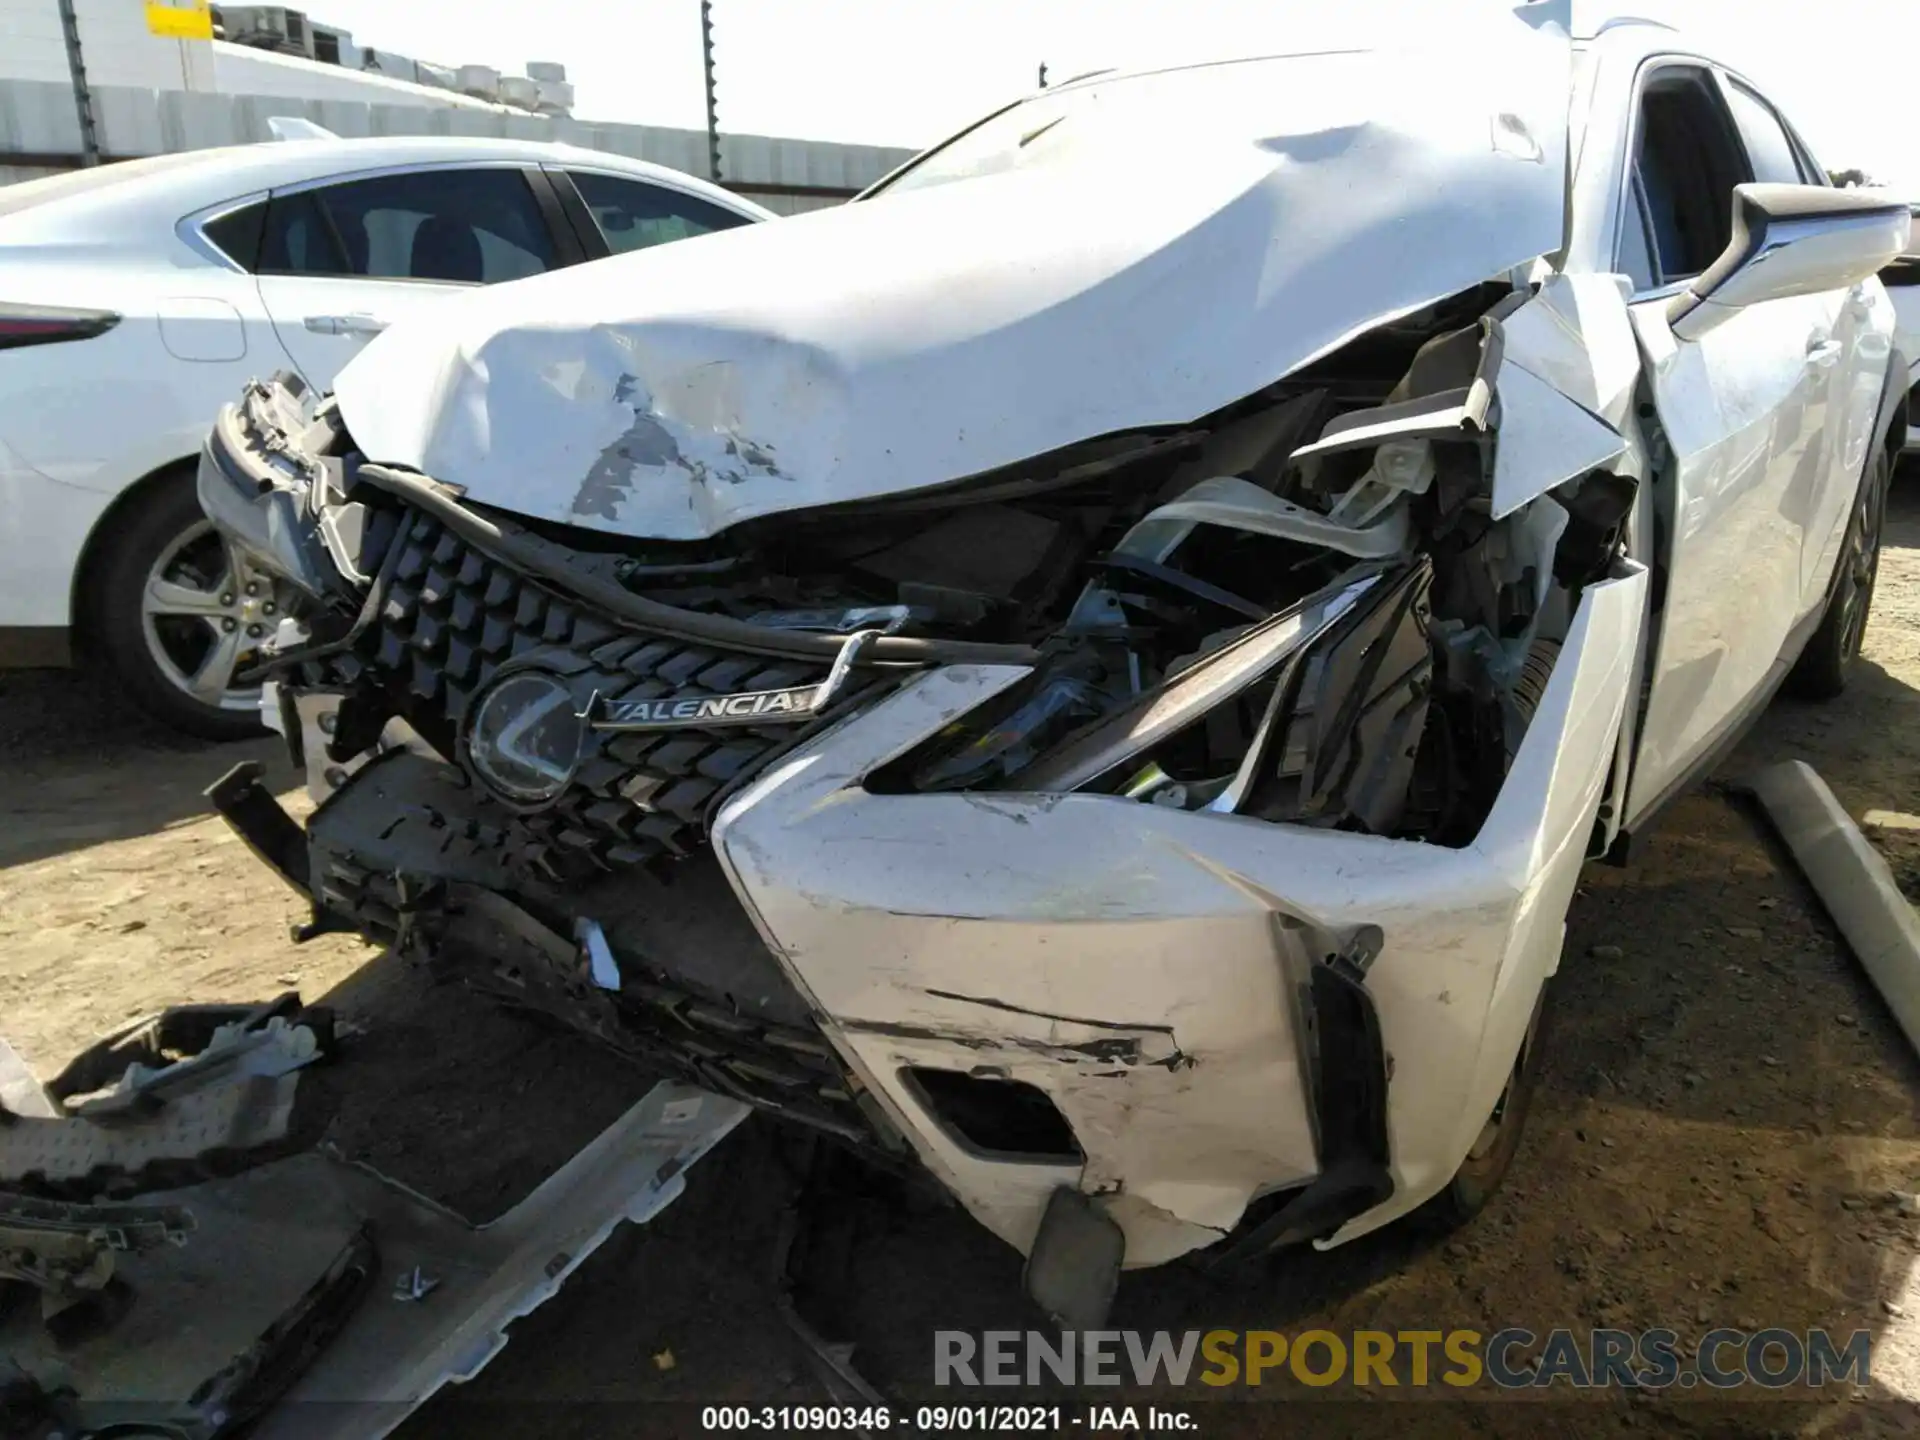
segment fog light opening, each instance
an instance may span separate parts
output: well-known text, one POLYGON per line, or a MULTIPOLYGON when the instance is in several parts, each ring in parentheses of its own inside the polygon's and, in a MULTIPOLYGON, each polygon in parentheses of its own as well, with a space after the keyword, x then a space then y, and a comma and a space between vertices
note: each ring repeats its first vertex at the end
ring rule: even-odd
POLYGON ((1084 1156, 1067 1121, 1045 1091, 1027 1082, 929 1067, 907 1067, 901 1077, 951 1138, 965 1149, 985 1157, 1068 1164, 1082 1163, 1084 1156))

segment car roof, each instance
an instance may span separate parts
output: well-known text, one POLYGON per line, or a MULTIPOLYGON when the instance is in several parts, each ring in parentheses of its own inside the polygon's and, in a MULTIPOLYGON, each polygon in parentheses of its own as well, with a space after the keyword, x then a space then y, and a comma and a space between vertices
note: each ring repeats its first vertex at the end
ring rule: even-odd
POLYGON ((0 188, 0 240, 29 228, 37 240, 74 226, 96 237, 122 217, 150 226, 162 214, 168 227, 182 216, 271 189, 373 171, 419 165, 491 162, 568 165, 614 172, 693 194, 740 214, 763 220, 771 215, 764 208, 698 177, 645 161, 571 145, 509 138, 445 136, 400 136, 277 141, 214 148, 127 161, 0 188))

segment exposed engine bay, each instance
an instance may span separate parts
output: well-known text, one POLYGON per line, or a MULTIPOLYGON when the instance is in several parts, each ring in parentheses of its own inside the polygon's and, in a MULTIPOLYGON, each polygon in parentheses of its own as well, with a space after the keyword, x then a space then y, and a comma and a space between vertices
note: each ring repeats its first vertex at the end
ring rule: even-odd
POLYGON ((321 473, 301 578, 327 603, 306 635, 282 642, 270 672, 293 688, 352 687, 328 750, 333 766, 362 754, 391 719, 403 719, 442 757, 469 756, 474 779, 545 880, 565 884, 695 850, 714 800, 828 709, 790 696, 826 682, 838 649, 857 657, 880 636, 923 641, 925 656, 856 658, 837 704, 941 659, 1033 661, 1029 681, 872 777, 880 791, 1090 791, 1161 805, 1457 845, 1471 838, 1497 791, 1580 595, 1618 556, 1635 486, 1608 471, 1584 475, 1498 520, 1490 513, 1497 353, 1486 287, 1379 330, 1267 392, 1184 432, 1116 437, 1002 473, 878 502, 766 518, 702 544, 632 542, 475 511, 475 519, 547 562, 523 577, 410 500, 422 485, 362 463, 337 416, 284 388, 258 389, 233 422, 267 455, 302 456, 321 473), (649 643, 592 602, 602 593, 739 623, 742 645, 649 643), (547 647, 565 653, 579 714, 520 719, 546 692, 498 679, 547 647))
MULTIPOLYGON (((1025 824, 1063 798, 1094 804, 1116 835, 1153 814, 1285 832, 1462 851, 1484 834, 1592 587, 1641 585, 1629 545, 1639 460, 1623 435, 1507 357, 1503 320, 1546 299, 1502 280, 1378 326, 1264 391, 1187 427, 1110 436, 961 482, 746 521, 706 541, 653 541, 523 519, 361 454, 335 406, 285 378, 256 386, 221 418, 202 467, 202 502, 219 525, 313 597, 309 612, 284 625, 262 674, 274 715, 321 802, 303 834, 244 776, 215 802, 270 863, 313 900, 315 928, 347 926, 689 1079, 899 1162, 916 1153, 1013 1243, 1031 1246, 1045 1190, 1013 1221, 954 1181, 958 1155, 1052 1188, 1071 1175, 1118 1192, 1069 1088, 1119 1074, 1197 1094, 1185 1070, 1231 1069, 1173 1027, 1084 1019, 1085 1005, 1028 1006, 953 960, 901 952, 954 969, 948 988, 914 981, 922 1004, 1005 1009, 1027 1033, 988 1037, 944 1019, 847 1014, 802 961, 828 952, 788 939, 773 904, 749 893, 779 867, 746 832, 794 776, 831 774, 836 744, 942 683, 978 692, 877 747, 846 782, 873 805, 951 797, 1025 824), (1561 422, 1549 459, 1502 440, 1561 422), (902 1105, 931 1114, 932 1141, 902 1105), (852 1037, 893 1046, 880 1062, 852 1037)), ((1245 1052, 1301 1112, 1301 1138, 1164 1233, 1125 1218, 1127 1264, 1149 1263, 1251 1226, 1259 1243, 1326 1235, 1395 1193, 1386 1116, 1390 1057, 1365 981, 1383 931, 1301 909, 1267 945, 1281 1035, 1245 1052)), ((994 913, 979 879, 933 854, 903 859, 963 917, 994 913)))

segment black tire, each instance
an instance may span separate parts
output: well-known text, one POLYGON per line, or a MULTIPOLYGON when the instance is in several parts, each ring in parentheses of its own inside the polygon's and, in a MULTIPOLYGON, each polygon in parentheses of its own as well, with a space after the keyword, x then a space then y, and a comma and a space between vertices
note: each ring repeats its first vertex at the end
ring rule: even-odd
POLYGON ((1810 700, 1828 700, 1839 696, 1846 687, 1848 673, 1861 648, 1876 581, 1892 459, 1886 449, 1876 445, 1864 475, 1843 542, 1832 592, 1820 623, 1787 678, 1787 690, 1797 697, 1810 700))
MULTIPOLYGON (((240 693, 230 691, 229 708, 203 702, 164 669, 150 637, 143 603, 154 568, 181 546, 182 538, 208 526, 198 501, 194 471, 185 468, 160 477, 122 508, 98 543, 102 547, 90 578, 88 616, 94 650, 127 700, 161 722, 189 734, 217 741, 254 737, 264 731, 257 709, 233 708, 240 693)), ((213 621, 174 622, 171 618, 154 623, 165 626, 168 643, 189 648, 198 629, 207 630, 207 643, 214 643, 213 621)), ((199 554, 187 554, 179 563, 192 567, 199 554)), ((190 549, 211 555, 206 543, 197 542, 190 549)), ((215 536, 209 539, 215 551, 223 550, 215 536)))
POLYGON ((1457 1229, 1476 1217, 1496 1192, 1517 1153, 1538 1078, 1551 980, 1541 988, 1510 1077, 1483 1129, 1482 1136, 1446 1186, 1416 1212, 1417 1222, 1438 1233, 1457 1229))

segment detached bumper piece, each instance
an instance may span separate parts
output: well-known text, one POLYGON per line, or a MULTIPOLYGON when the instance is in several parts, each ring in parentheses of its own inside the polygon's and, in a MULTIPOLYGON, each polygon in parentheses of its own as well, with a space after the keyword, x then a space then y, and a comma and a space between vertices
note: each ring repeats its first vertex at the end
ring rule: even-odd
POLYGON ((182 1005, 138 1021, 92 1046, 42 1090, 7 1043, 0 1038, 0 1187, 78 1201, 104 1194, 119 1196, 195 1180, 276 1154, 287 1139, 300 1070, 332 1049, 333 1023, 327 1010, 304 1008, 292 992, 264 1005, 182 1005))
POLYGON ((216 810, 257 857, 303 896, 310 892, 306 835, 261 782, 265 769, 257 760, 238 763, 203 793, 216 810))
MULTIPOLYGON (((443 1385, 470 1379, 506 1344, 508 1324, 545 1302, 622 1221, 644 1223, 682 1193, 685 1171, 749 1113, 742 1103, 664 1082, 515 1208, 493 1223, 479 1227, 366 1169, 312 1152, 272 1161, 235 1175, 182 1188, 133 1191, 123 1204, 78 1203, 0 1190, 0 1280, 25 1281, 43 1300, 0 1313, 0 1411, 7 1435, 61 1434, 70 1440, 131 1430, 204 1440, 238 1431, 281 1440, 385 1435, 443 1385)), ((61 1108, 0 1043, 1 1135, 61 1108)))

